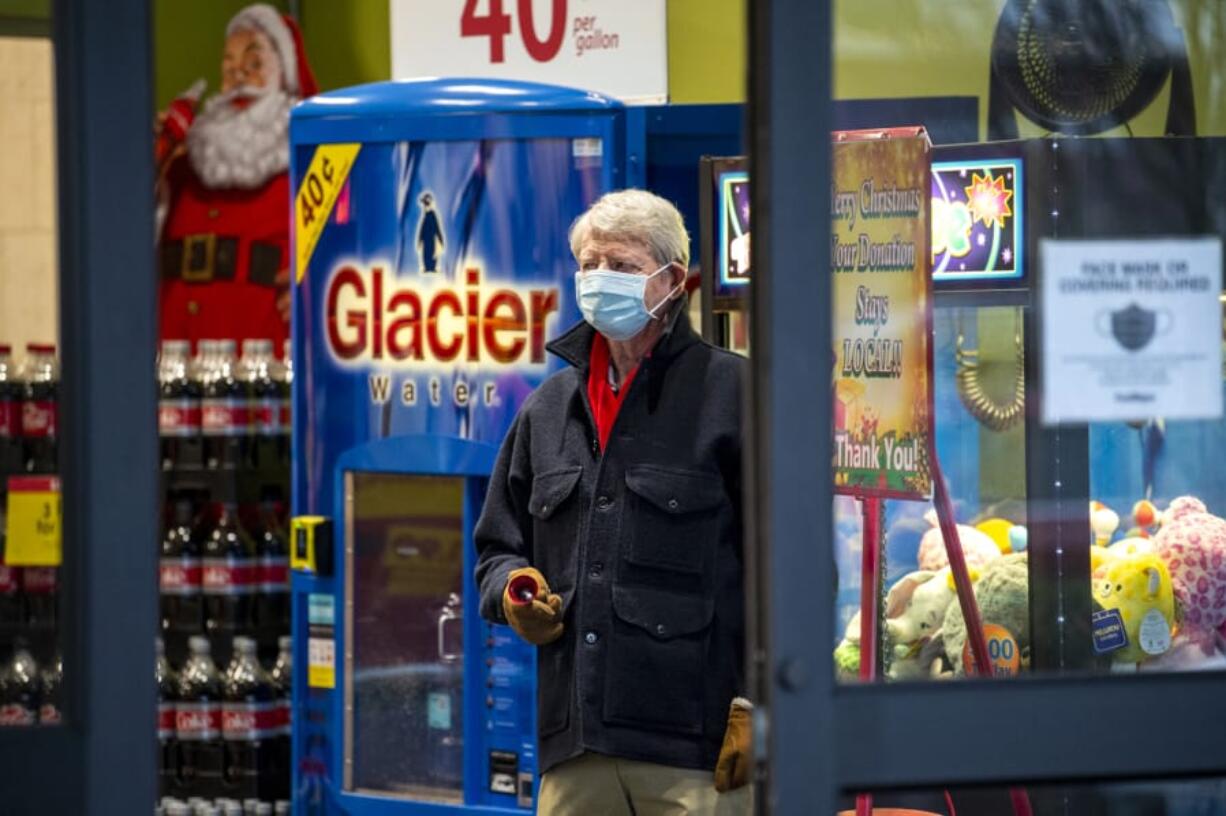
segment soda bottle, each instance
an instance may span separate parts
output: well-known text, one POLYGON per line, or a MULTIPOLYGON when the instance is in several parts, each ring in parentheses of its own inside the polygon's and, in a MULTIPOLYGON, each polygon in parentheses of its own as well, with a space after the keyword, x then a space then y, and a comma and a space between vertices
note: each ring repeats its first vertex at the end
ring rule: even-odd
POLYGON ((160 548, 159 575, 161 618, 163 630, 195 634, 202 631, 203 622, 202 569, 202 547, 193 527, 193 507, 190 498, 181 495, 174 499, 171 519, 167 525, 160 548))
POLYGON ((58 568, 46 566, 28 566, 21 569, 21 578, 22 588, 25 596, 27 625, 32 629, 52 629, 56 626, 58 598, 58 568))
POLYGON ((57 652, 54 656, 51 663, 43 671, 40 678, 41 694, 41 701, 39 711, 39 725, 59 725, 62 721, 62 701, 61 694, 63 674, 62 656, 57 652))
POLYGON ((233 470, 242 467, 247 458, 248 412, 248 396, 246 384, 236 377, 234 354, 234 340, 218 340, 213 347, 214 355, 205 376, 202 403, 202 434, 206 464, 210 469, 233 470))
POLYGON ((278 450, 282 434, 281 423, 280 388, 272 373, 275 361, 273 357, 271 340, 249 339, 243 341, 243 355, 239 365, 240 375, 247 388, 249 396, 249 420, 251 431, 251 464, 258 469, 276 465, 279 459, 278 450))
POLYGON ((272 680, 259 663, 255 639, 239 636, 233 640, 233 659, 225 671, 224 682, 223 733, 226 756, 226 776, 232 792, 244 797, 265 797, 270 794, 273 783, 275 741, 278 736, 277 719, 278 699, 272 680))
MULTIPOLYGON (((25 621, 24 601, 21 593, 21 568, 10 566, 3 564, 2 552, 0 552, 0 627, 20 627, 24 625, 25 621)), ((2 545, 4 533, 0 527, 0 545, 2 545)), ((0 517, 4 513, 0 508, 0 517)))
POLYGON ((57 472, 57 445, 59 371, 55 356, 55 345, 28 344, 23 376, 22 431, 26 472, 40 474, 53 474, 57 472))
POLYGON ((292 392, 293 370, 291 341, 287 338, 283 344, 283 356, 279 365, 275 366, 272 372, 278 385, 281 415, 280 425, 282 429, 283 443, 280 449, 283 467, 289 467, 291 454, 292 430, 292 392))
POLYGON ((278 639, 279 652, 270 674, 275 689, 277 693, 279 710, 277 719, 279 727, 276 755, 276 764, 277 796, 288 796, 290 782, 292 759, 291 737, 292 733, 292 637, 283 636, 278 639))
POLYGON ((175 737, 178 743, 179 774, 187 791, 195 795, 211 798, 222 791, 224 763, 224 752, 221 740, 221 681, 219 673, 210 656, 211 651, 208 639, 202 636, 194 636, 189 639, 190 654, 179 673, 177 692, 175 737))
POLYGON ((21 427, 24 388, 18 377, 13 361, 11 344, 0 344, 0 500, 4 499, 7 489, 7 480, 9 476, 24 472, 25 465, 21 427))
POLYGON ((257 563, 255 557, 255 544, 240 522, 235 501, 228 497, 215 505, 215 522, 204 542, 202 553, 203 574, 202 583, 206 631, 211 634, 233 634, 247 630, 251 625, 252 617, 251 610, 252 594, 256 584, 257 563))
POLYGON ((259 528, 255 542, 258 561, 259 585, 255 600, 254 619, 256 627, 263 632, 278 634, 289 630, 289 578, 287 538, 281 528, 274 504, 265 500, 260 507, 259 528))
POLYGON ((176 735, 176 702, 178 678, 165 655, 164 644, 162 638, 157 638, 155 672, 158 697, 158 715, 157 734, 159 747, 158 762, 159 790, 161 796, 167 796, 177 788, 178 765, 176 735))
POLYGON ((14 642, 13 656, 4 671, 3 682, 3 697, 0 703, 0 726, 15 727, 33 726, 37 723, 41 685, 37 663, 32 656, 24 639, 18 637, 14 642))
POLYGON ((163 340, 158 369, 159 389, 159 411, 158 415, 162 470, 193 468, 201 467, 201 384, 193 379, 189 356, 189 342, 184 340, 163 340))

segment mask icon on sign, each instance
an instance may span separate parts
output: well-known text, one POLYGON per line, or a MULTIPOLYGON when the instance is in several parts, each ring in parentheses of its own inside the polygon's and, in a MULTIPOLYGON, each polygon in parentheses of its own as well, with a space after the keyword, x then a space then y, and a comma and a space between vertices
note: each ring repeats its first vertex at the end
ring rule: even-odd
POLYGON ((1170 312, 1165 310, 1157 311, 1144 308, 1134 303, 1122 309, 1100 312, 1095 321, 1096 328, 1100 334, 1113 337, 1122 347, 1129 351, 1139 351, 1148 345, 1157 335, 1164 334, 1170 329, 1173 321, 1170 312))

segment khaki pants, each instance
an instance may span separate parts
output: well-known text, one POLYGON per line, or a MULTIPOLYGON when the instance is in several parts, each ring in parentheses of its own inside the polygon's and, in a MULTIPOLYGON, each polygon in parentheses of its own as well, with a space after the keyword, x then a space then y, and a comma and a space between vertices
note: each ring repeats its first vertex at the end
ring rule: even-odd
POLYGON ((715 789, 712 772, 688 769, 586 753, 554 767, 541 778, 537 816, 750 816, 753 812, 752 784, 720 795, 715 789))

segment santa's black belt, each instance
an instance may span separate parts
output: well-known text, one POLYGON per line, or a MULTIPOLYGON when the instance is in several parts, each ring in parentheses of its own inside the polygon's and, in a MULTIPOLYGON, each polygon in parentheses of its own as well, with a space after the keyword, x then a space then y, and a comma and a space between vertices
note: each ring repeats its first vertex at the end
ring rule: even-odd
MULTIPOLYGON (((217 280, 234 280, 236 273, 240 238, 208 233, 186 236, 181 239, 162 242, 160 253, 161 276, 168 279, 180 279, 189 283, 207 283, 217 280)), ((277 273, 282 267, 281 252, 279 245, 252 240, 249 244, 249 261, 247 279, 252 284, 271 287, 275 286, 277 273)))

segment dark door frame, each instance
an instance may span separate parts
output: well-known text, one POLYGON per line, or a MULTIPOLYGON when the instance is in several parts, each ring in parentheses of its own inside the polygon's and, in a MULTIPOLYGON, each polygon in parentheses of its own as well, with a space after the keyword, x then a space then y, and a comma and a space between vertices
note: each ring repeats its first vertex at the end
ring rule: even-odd
POLYGON ((156 796, 154 644, 156 633, 156 488, 155 285, 153 254, 150 4, 145 0, 55 0, 51 24, 56 66, 56 105, 61 384, 59 458, 63 484, 64 560, 60 580, 60 626, 64 665, 64 726, 26 730, 0 729, 0 799, 7 814, 142 814, 152 812, 156 796))
POLYGON ((832 40, 831 0, 758 0, 748 3, 750 41, 749 126, 755 249, 752 309, 752 378, 749 445, 750 678, 759 704, 756 714, 760 811, 773 814, 831 814, 839 793, 910 788, 1117 781, 1226 774, 1226 709, 1220 702, 1226 679, 1220 673, 1095 677, 1029 677, 1007 682, 971 682, 838 687, 833 683, 834 576, 831 546, 830 415, 830 263, 827 233, 814 227, 829 221, 832 40), (1111 739, 1109 723, 1123 726, 1130 713, 1142 712, 1153 739, 1129 740, 1125 751, 1111 739), (922 751, 906 736, 924 734, 922 751))

